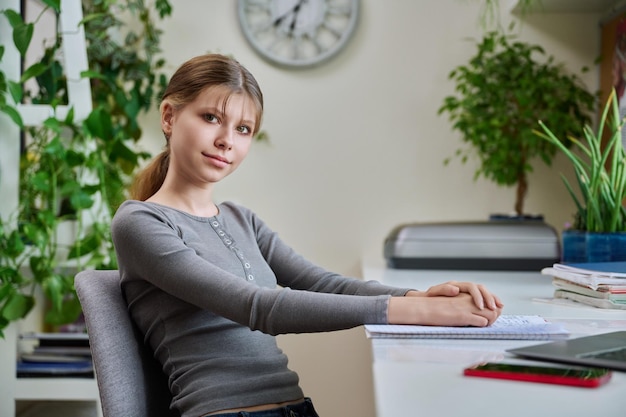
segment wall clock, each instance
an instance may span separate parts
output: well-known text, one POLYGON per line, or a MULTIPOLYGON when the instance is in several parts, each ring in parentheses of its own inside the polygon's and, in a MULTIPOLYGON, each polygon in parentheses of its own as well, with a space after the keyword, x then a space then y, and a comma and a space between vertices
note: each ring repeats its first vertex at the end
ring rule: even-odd
POLYGON ((356 29, 360 5, 360 0, 238 0, 238 17, 242 31, 252 48, 264 58, 272 63, 287 67, 312 67, 328 60, 339 53, 349 41, 356 29))

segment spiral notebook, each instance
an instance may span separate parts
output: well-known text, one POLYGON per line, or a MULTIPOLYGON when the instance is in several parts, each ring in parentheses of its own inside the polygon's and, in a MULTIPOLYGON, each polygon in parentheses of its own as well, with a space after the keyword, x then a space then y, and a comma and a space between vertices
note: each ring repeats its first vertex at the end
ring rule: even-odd
POLYGON ((549 322, 540 316, 530 315, 502 315, 489 327, 461 327, 406 325, 375 325, 369 324, 365 326, 367 338, 400 338, 465 339, 501 339, 524 340, 547 340, 568 338, 570 333, 564 328, 562 324, 549 322))

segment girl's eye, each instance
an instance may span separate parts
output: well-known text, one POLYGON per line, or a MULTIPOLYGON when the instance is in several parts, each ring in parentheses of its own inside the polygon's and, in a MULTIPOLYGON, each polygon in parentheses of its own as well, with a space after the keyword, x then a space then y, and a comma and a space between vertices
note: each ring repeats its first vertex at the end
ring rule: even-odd
POLYGON ((246 135, 251 133, 251 129, 247 126, 243 125, 241 127, 240 125, 237 129, 239 133, 246 134, 246 135))
POLYGON ((203 117, 207 122, 214 123, 218 121, 217 117, 215 115, 211 114, 205 114, 203 117))

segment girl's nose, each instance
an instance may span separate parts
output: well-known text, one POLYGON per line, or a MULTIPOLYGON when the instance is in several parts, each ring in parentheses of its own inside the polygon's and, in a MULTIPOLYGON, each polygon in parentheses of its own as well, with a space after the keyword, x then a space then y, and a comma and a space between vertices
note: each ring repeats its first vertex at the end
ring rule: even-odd
POLYGON ((215 141, 215 146, 221 149, 230 150, 233 144, 233 132, 225 126, 223 126, 219 129, 219 133, 215 141))

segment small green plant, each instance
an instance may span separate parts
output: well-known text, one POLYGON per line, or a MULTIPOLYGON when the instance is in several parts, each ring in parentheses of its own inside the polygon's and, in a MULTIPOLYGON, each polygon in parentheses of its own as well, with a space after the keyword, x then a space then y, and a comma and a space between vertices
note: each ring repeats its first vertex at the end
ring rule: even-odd
POLYGON ((565 185, 577 208, 573 229, 591 232, 626 232, 626 210, 623 205, 626 195, 626 155, 622 142, 622 129, 624 121, 620 116, 617 95, 612 91, 601 116, 597 132, 593 131, 587 124, 584 128, 584 139, 580 140, 571 136, 565 139, 558 137, 549 122, 539 121, 542 130, 536 130, 537 136, 552 144, 562 152, 572 163, 580 193, 578 195, 565 176, 561 175, 565 185), (571 150, 565 145, 566 141, 575 145, 575 149, 571 150), (602 141, 605 134, 607 139, 602 141))
MULTIPOLYGON (((125 197, 125 192, 131 176, 149 154, 138 150, 135 145, 142 133, 137 121, 138 115, 150 109, 167 81, 161 71, 165 63, 159 56, 159 30, 154 22, 171 14, 171 7, 167 0, 142 1, 134 0, 82 0, 89 69, 81 75, 90 79, 93 103, 93 109, 85 120, 75 120, 72 109, 63 119, 53 115, 39 126, 25 126, 17 108, 18 103, 47 104, 56 109, 58 105, 68 104, 67 83, 59 57, 62 44, 61 28, 57 27, 56 36, 35 63, 28 65, 19 80, 11 80, 0 70, 0 110, 19 126, 24 136, 24 143, 20 159, 19 198, 17 212, 6 218, 0 218, 0 333, 10 322, 25 317, 35 304, 36 290, 41 289, 50 306, 44 320, 54 326, 74 321, 80 312, 80 306, 74 291, 73 280, 76 269, 115 269, 117 264, 110 236, 110 222, 113 214, 125 197), (61 240, 61 228, 70 224, 74 229, 69 243, 61 240), (25 89, 26 81, 35 81, 36 88, 25 89)), ((17 11, 7 9, 0 11, 0 19, 6 19, 13 29, 13 43, 23 58, 29 48, 37 20, 27 23, 17 11)), ((60 0, 42 0, 46 8, 42 13, 51 11, 58 16, 61 11, 60 0)), ((4 48, 0 48, 0 61, 3 57, 4 48)))
MULTIPOLYGON (((507 35, 499 31, 493 31, 485 34, 481 42, 477 44, 477 52, 466 65, 462 65, 454 69, 448 77, 456 83, 455 95, 447 96, 437 113, 447 113, 454 129, 462 133, 462 140, 469 146, 458 149, 455 154, 464 164, 472 157, 477 157, 481 163, 475 172, 475 179, 482 176, 502 186, 517 186, 514 210, 519 215, 524 215, 524 200, 527 194, 529 173, 533 170, 532 165, 537 157, 549 166, 557 150, 554 145, 537 137, 533 132, 540 118, 551 126, 558 138, 580 133, 582 126, 590 121, 590 114, 594 108, 595 98, 583 85, 579 78, 555 63, 553 57, 546 57, 543 47, 522 42, 513 35, 507 35)), ((452 158, 447 158, 443 163, 448 164, 452 158)))

